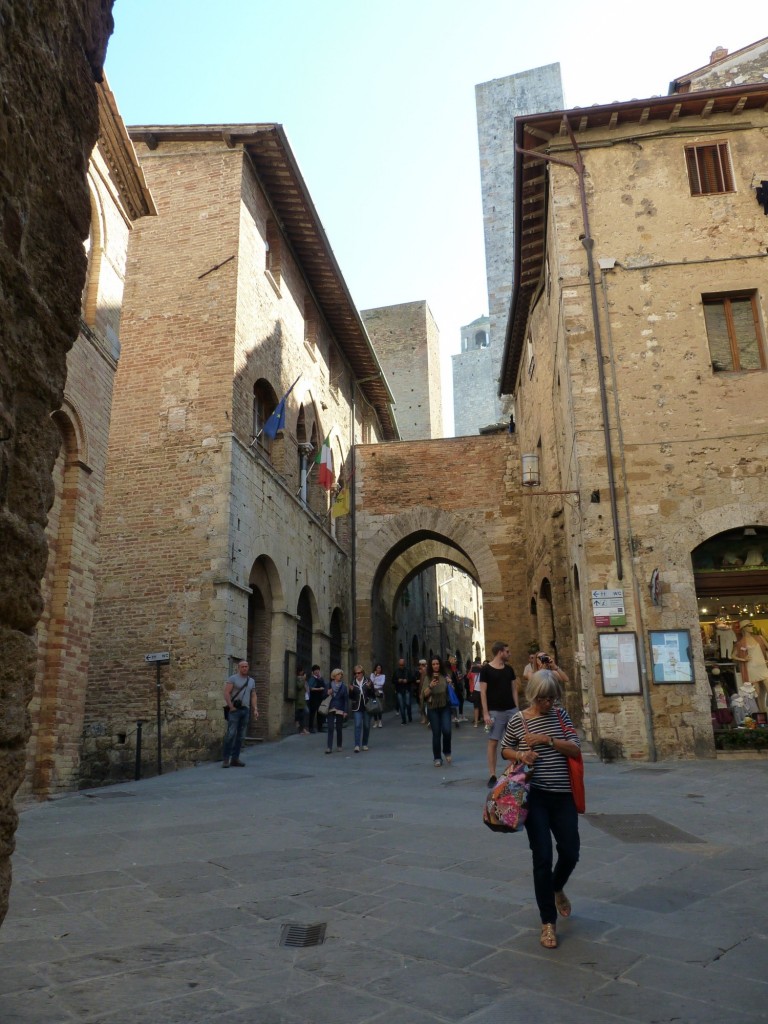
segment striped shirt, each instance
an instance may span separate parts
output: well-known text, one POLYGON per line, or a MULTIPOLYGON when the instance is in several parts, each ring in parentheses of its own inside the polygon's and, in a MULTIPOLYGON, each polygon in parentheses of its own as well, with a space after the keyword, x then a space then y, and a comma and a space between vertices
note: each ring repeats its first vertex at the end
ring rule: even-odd
POLYGON ((525 731, 551 736, 555 739, 568 740, 580 745, 579 739, 568 714, 563 708, 552 708, 544 714, 535 714, 524 722, 521 714, 513 715, 508 724, 502 743, 502 749, 510 748, 523 752, 533 748, 538 755, 529 778, 532 787, 558 792, 571 792, 567 761, 567 757, 550 746, 541 744, 530 749, 523 738, 525 731), (559 717, 562 716, 567 728, 567 736, 559 717))

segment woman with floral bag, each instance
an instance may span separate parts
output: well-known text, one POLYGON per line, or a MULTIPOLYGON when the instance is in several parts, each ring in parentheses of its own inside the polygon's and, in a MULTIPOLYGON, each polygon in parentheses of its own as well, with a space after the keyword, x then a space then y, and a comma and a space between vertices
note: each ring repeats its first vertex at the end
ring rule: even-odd
POLYGON ((581 762, 579 739, 567 712, 560 706, 562 695, 559 679, 551 670, 539 670, 531 678, 526 691, 530 706, 509 721, 502 743, 502 758, 532 766, 525 826, 532 854, 534 889, 542 924, 540 942, 545 949, 557 948, 556 924, 557 916, 571 916, 571 904, 563 890, 579 859, 580 843, 577 806, 569 768, 569 761, 581 762), (557 862, 553 865, 553 835, 557 846, 557 862))

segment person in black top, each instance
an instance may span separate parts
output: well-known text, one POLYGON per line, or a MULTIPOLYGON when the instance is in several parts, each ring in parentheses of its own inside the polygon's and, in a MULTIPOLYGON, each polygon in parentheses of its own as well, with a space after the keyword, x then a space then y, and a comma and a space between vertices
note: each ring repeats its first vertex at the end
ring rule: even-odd
POLYGON ((404 659, 400 658, 392 676, 393 682, 395 687, 398 709, 400 713, 402 725, 412 721, 412 695, 413 675, 408 670, 404 659))
POLYGON ((498 746, 505 733, 508 722, 516 711, 518 703, 517 682, 514 670, 507 663, 510 656, 509 646, 506 642, 498 641, 492 645, 493 659, 481 668, 479 684, 483 717, 489 737, 487 748, 487 759, 489 771, 488 787, 494 786, 497 780, 496 767, 498 746))

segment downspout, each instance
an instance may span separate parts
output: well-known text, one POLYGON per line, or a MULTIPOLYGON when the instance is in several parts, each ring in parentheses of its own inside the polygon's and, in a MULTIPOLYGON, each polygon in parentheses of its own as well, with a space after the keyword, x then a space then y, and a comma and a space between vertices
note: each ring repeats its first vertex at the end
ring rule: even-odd
POLYGON ((351 405, 350 437, 351 441, 350 450, 350 505, 351 527, 351 631, 352 665, 356 665, 358 660, 357 637, 356 589, 356 476, 355 435, 357 382, 351 374, 351 388, 352 392, 351 405))
POLYGON ((611 444, 606 384, 603 360, 602 337, 594 269, 593 253, 594 241, 591 235, 584 180, 585 167, 579 147, 568 119, 564 117, 563 122, 566 128, 576 156, 575 164, 538 151, 527 150, 520 146, 516 147, 524 156, 533 157, 570 168, 577 174, 579 186, 584 233, 581 240, 587 255, 589 285, 593 320, 605 450, 615 554, 618 581, 623 579, 623 566, 620 540, 614 466, 611 444))

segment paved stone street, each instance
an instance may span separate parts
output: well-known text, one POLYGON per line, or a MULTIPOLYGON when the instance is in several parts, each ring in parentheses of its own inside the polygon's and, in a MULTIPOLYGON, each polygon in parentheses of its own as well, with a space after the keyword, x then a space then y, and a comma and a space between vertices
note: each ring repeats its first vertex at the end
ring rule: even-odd
POLYGON ((77 1020, 105 1024, 360 1024, 567 1022, 680 1022, 744 1024, 768 1020, 768 943, 763 900, 768 820, 761 810, 768 775, 762 760, 605 765, 587 757, 588 815, 582 819, 582 860, 568 888, 575 914, 559 925, 560 947, 552 953, 541 949, 526 837, 492 835, 480 822, 486 777, 484 732, 465 723, 454 735, 454 766, 435 770, 427 729, 386 714, 384 728, 371 733, 371 752, 353 755, 351 728, 345 730, 345 751, 327 757, 321 736, 296 737, 245 751, 246 768, 223 771, 217 763, 126 785, 83 792, 23 811, 18 837, 10 912, 0 931, 0 1021, 4 1024, 55 1024, 77 1020), (324 943, 308 948, 280 946, 284 925, 327 924, 324 943))

